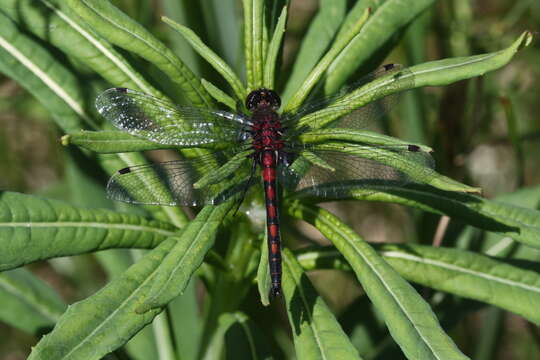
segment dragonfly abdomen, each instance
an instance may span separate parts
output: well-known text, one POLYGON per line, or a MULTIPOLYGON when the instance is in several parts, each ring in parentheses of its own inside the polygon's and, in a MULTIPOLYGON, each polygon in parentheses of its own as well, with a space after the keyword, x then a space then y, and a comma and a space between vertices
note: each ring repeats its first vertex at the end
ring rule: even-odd
POLYGON ((261 155, 261 160, 262 174, 264 187, 267 217, 267 228, 268 254, 271 282, 271 292, 272 296, 276 296, 281 295, 281 277, 282 273, 281 264, 281 246, 277 195, 276 166, 277 159, 276 152, 271 150, 264 150, 261 155))

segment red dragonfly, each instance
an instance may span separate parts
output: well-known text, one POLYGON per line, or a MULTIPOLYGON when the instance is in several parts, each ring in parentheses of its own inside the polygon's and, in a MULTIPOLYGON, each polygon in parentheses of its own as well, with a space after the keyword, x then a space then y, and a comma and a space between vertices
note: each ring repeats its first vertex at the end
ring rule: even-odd
POLYGON ((389 64, 337 95, 303 105, 294 111, 278 114, 282 100, 275 91, 262 88, 251 92, 246 98, 245 107, 252 115, 216 110, 179 106, 168 101, 126 88, 112 88, 101 94, 96 101, 98 112, 121 130, 156 143, 183 148, 200 148, 185 154, 185 159, 128 167, 120 170, 110 178, 107 188, 108 196, 112 199, 136 204, 177 205, 198 206, 208 204, 217 204, 232 199, 241 203, 248 189, 257 182, 254 174, 260 166, 266 205, 268 246, 272 296, 281 295, 281 244, 279 218, 278 184, 293 191, 301 190, 319 197, 335 197, 346 196, 352 184, 357 188, 373 185, 402 184, 410 180, 406 174, 388 165, 390 158, 397 155, 421 163, 427 170, 433 166, 431 155, 420 146, 398 143, 394 145, 353 144, 331 139, 333 135, 343 134, 343 128, 361 129, 385 113, 396 100, 393 95, 382 100, 357 109, 344 102, 348 94, 362 88, 367 80, 395 73, 383 87, 395 86, 394 92, 411 87, 405 80, 414 81, 413 74, 397 65, 389 64), (310 124, 320 124, 323 119, 329 120, 323 131, 315 129, 310 124), (325 138, 318 143, 315 133, 325 138))

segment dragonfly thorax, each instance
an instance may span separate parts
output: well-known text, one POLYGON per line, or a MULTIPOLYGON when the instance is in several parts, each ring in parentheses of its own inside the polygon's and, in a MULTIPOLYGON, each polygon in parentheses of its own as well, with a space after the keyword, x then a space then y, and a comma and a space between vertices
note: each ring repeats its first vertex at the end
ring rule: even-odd
POLYGON ((281 138, 282 134, 282 127, 279 115, 273 110, 269 108, 257 108, 252 115, 252 120, 253 146, 256 151, 269 150, 276 151, 280 150, 284 146, 283 141, 281 138))

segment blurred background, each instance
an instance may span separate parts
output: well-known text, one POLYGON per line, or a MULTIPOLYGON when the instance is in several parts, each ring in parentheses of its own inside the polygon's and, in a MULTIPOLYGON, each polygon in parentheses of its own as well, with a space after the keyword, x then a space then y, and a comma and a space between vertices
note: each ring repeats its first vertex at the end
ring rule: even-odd
MULTIPOLYGON (((406 93, 392 117, 391 135, 432 146, 437 171, 469 185, 481 187, 485 197, 511 201, 521 206, 538 208, 540 168, 540 46, 537 32, 533 44, 520 53, 505 67, 489 74, 445 87, 417 89, 406 93)), ((81 155, 76 150, 63 148, 59 140, 63 134, 54 124, 44 107, 15 82, 0 74, 0 189, 41 195, 66 201, 79 206, 112 206, 104 200, 92 204, 84 203, 79 196, 81 189, 92 188, 105 199, 103 188, 107 178, 100 172, 89 177, 81 177, 76 164, 81 155)), ((444 58, 493 52, 509 46, 524 30, 540 31, 540 2, 536 0, 445 0, 438 2, 395 39, 395 46, 383 61, 411 65, 444 58)), ((200 61, 181 38, 159 20, 163 14, 191 27, 208 44, 240 73, 242 68, 240 25, 237 20, 241 10, 240 1, 209 0, 206 11, 191 13, 184 11, 191 1, 155 1, 117 0, 115 4, 170 46, 197 73, 219 85, 225 84, 205 63, 200 61)), ((458 223, 446 223, 437 216, 413 211, 393 204, 326 204, 370 242, 409 242, 434 243, 437 229, 443 229, 443 244, 455 245, 480 235, 458 223), (359 221, 348 218, 352 212, 359 221)), ((463 302, 469 313, 456 323, 451 334, 466 354, 487 359, 540 359, 540 330, 516 316, 470 302, 463 302), (496 332, 489 337, 480 329, 492 323, 496 332)), ((86 297, 96 291, 108 280, 92 254, 30 265, 30 269, 50 284, 70 303, 86 297)), ((304 35, 317 12, 319 2, 315 0, 293 0, 291 6, 283 56, 283 68, 277 83, 282 85, 293 70, 294 60, 304 35)), ((312 278, 335 311, 346 317, 346 310, 351 303, 362 304, 358 297, 361 290, 350 277, 336 271, 314 274, 312 278), (332 282, 332 290, 324 286, 332 282)), ((24 359, 37 338, 0 323, 0 360, 24 359)), ((299 225, 296 231, 315 242, 325 242, 307 226, 299 225)), ((87 81, 100 90, 108 87, 96 74, 89 73, 87 81)), ((132 59, 136 65, 145 66, 139 59, 132 59)), ((152 74, 156 83, 161 80, 158 74, 152 74)))

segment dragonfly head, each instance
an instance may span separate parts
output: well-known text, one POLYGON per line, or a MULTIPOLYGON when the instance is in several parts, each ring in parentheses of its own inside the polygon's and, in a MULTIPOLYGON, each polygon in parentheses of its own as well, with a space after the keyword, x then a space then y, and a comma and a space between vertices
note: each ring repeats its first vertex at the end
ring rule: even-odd
POLYGON ((279 95, 274 91, 269 89, 261 88, 251 92, 246 99, 246 106, 248 110, 252 112, 255 110, 265 108, 270 108, 275 111, 279 109, 281 102, 279 95))

